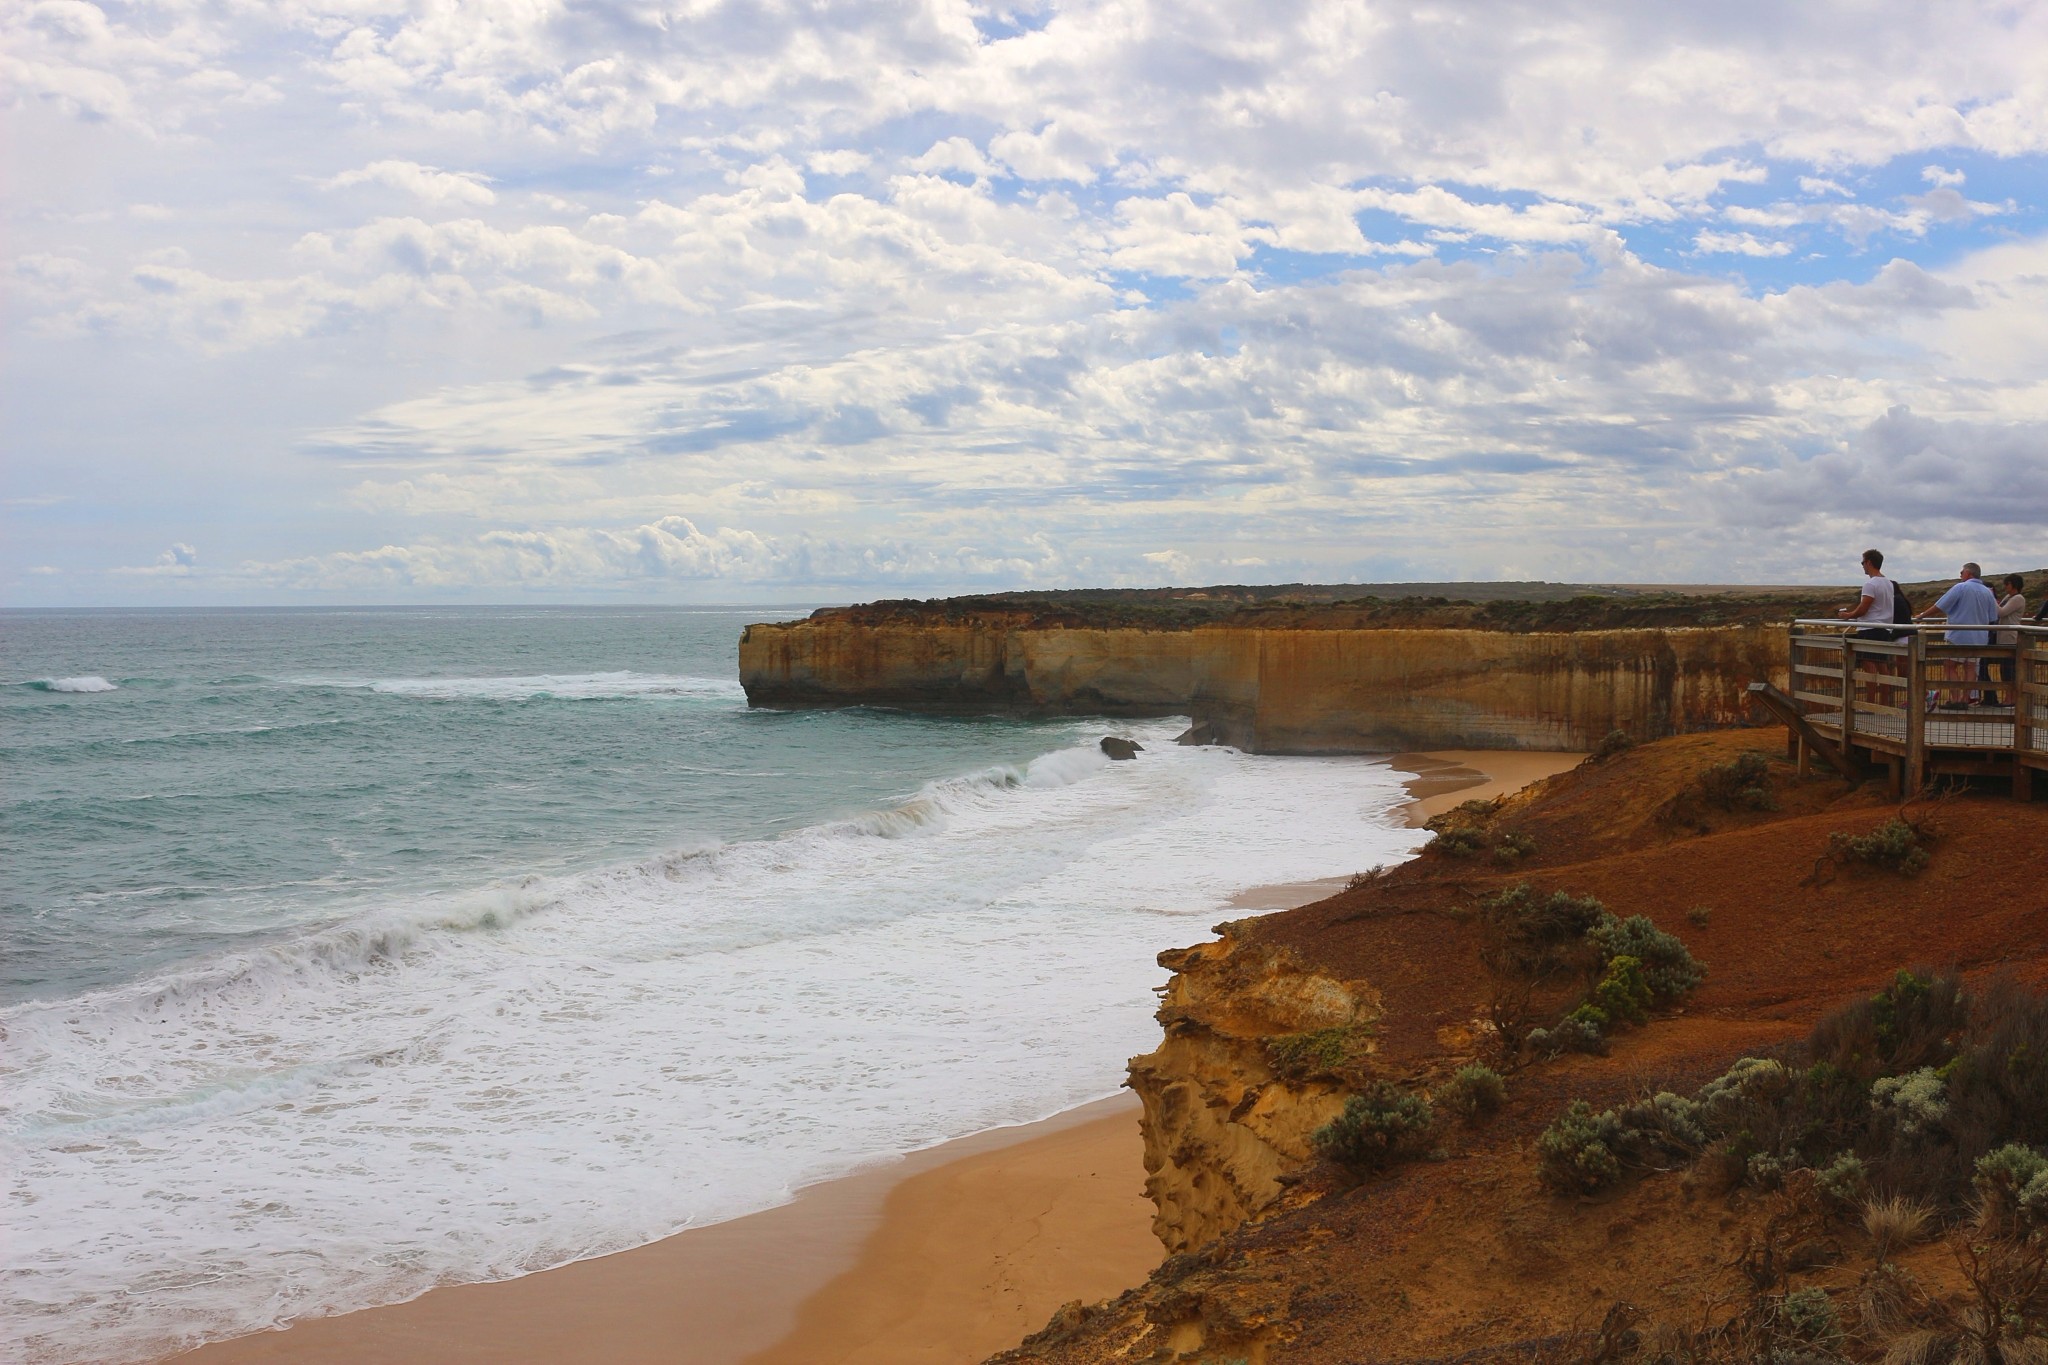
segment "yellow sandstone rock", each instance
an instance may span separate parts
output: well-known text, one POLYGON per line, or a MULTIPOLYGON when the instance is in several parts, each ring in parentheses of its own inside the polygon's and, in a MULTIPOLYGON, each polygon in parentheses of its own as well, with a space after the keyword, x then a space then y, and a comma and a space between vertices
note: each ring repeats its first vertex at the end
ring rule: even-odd
POLYGON ((1746 685, 1759 679, 1784 683, 1785 635, 1772 625, 1519 634, 1481 630, 1203 627, 1182 630, 1045 626, 1005 621, 873 623, 828 619, 749 625, 740 644, 740 674, 752 704, 781 706, 869 704, 1079 714, 1192 715, 1201 737, 1262 753, 1342 753, 1442 747, 1588 750, 1617 727, 1639 740, 1741 723, 1747 718, 1746 685))

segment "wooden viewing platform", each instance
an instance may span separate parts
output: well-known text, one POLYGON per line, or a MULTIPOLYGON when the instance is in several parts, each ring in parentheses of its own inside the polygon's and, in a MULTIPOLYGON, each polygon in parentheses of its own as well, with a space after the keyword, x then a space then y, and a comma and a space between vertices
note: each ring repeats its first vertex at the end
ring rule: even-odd
POLYGON ((1853 777, 1872 764, 1886 768, 1894 793, 1912 795, 1942 775, 2005 778, 2021 800, 2031 796, 2034 771, 2048 772, 2048 626, 1989 627, 1919 624, 1890 627, 1903 637, 1896 640, 1857 638, 1839 621, 1798 620, 1789 627, 1789 696, 1766 683, 1753 685, 1750 692, 1788 723, 1791 750, 1805 773, 1816 756, 1853 777), (1986 630, 2018 636, 2015 644, 1956 645, 1946 642, 1950 631, 1986 630), (1978 680, 1978 660, 1989 662, 2001 681, 1978 680))

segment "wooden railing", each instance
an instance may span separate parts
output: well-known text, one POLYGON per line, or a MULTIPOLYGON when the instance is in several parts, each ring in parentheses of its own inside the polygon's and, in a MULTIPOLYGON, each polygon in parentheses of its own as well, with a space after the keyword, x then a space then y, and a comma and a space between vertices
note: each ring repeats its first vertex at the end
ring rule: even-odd
POLYGON ((1899 639, 1862 638, 1838 620, 1800 620, 1791 624, 1789 636, 1789 694, 1806 721, 1852 756, 1886 764, 1901 792, 1918 792, 1933 774, 2011 776, 2016 796, 2029 794, 2031 771, 2048 769, 2048 625, 1980 626, 1921 624, 1876 628, 1896 633, 1899 639), (1948 635, 1964 631, 1990 631, 1993 644, 1949 644, 1948 635), (2015 644, 1995 644, 2001 634, 2017 635, 2015 644), (1990 679, 1980 677, 1979 661, 1989 665, 1990 679))

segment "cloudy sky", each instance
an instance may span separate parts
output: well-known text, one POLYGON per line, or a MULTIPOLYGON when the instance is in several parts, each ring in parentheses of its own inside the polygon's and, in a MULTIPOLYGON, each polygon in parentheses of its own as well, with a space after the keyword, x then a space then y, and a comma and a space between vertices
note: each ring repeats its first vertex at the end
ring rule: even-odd
POLYGON ((6 0, 0 7, 0 85, 7 123, 4 600, 9 603, 840 599, 1000 587, 1456 577, 1645 581, 1847 581, 1866 542, 1888 546, 1903 577, 2048 559, 2048 4, 1922 0, 1694 5, 1093 0, 1017 7, 960 0, 6 0))

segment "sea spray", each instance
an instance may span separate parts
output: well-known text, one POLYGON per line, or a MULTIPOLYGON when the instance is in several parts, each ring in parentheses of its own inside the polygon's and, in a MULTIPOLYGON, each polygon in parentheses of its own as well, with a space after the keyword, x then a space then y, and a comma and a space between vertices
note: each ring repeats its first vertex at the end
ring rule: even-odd
POLYGON ((118 685, 99 675, 81 675, 77 676, 40 679, 26 684, 31 688, 52 693, 75 694, 88 694, 112 692, 120 689, 118 685))

